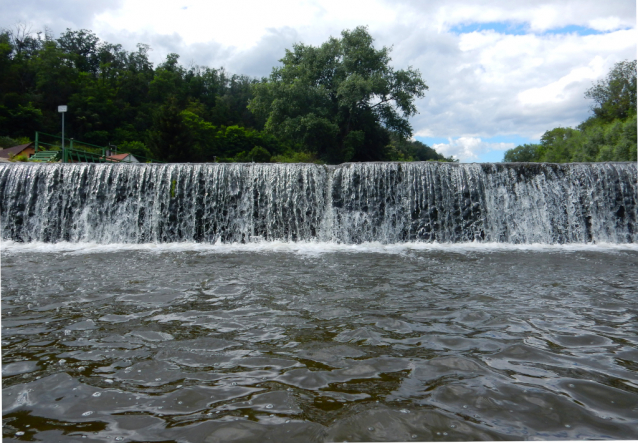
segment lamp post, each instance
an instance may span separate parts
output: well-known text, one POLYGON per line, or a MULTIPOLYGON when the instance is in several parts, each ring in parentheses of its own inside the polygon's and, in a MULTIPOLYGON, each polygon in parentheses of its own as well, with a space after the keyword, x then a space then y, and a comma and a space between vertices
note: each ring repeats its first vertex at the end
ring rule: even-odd
POLYGON ((58 112, 62 114, 62 162, 66 164, 66 153, 64 139, 64 115, 67 111, 67 105, 61 105, 59 106, 58 107, 58 112))

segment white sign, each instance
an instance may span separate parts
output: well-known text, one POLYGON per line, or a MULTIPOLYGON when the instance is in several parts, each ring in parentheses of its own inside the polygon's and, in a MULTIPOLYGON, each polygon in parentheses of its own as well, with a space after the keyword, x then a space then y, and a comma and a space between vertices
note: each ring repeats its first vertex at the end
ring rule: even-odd
POLYGON ((58 106, 58 112, 61 113, 67 112, 67 105, 62 105, 58 106))

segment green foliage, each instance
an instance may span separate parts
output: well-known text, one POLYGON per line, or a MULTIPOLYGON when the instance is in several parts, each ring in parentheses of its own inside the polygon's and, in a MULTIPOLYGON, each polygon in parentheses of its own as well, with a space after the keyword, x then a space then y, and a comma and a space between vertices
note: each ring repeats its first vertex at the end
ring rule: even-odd
POLYGON ((8 148, 19 145, 20 144, 17 140, 10 137, 4 136, 0 136, 0 148, 8 148))
POLYGON ((636 161, 637 155, 636 113, 625 120, 615 120, 609 123, 603 124, 592 125, 582 131, 583 142, 573 153, 570 161, 583 161, 587 162, 596 161, 636 161))
POLYGON ((387 147, 385 160, 396 161, 435 161, 452 162, 459 161, 452 158, 446 158, 427 145, 419 141, 404 140, 396 134, 392 134, 390 143, 387 147))
MULTIPOLYGON (((163 160, 178 159, 182 161, 207 161, 196 158, 196 152, 185 152, 190 134, 174 115, 190 108, 190 103, 199 103, 199 115, 212 125, 260 129, 257 120, 247 109, 248 100, 252 97, 251 87, 256 81, 245 76, 229 75, 222 69, 203 68, 196 66, 187 69, 179 65, 177 54, 169 54, 165 62, 154 68, 148 58, 149 46, 140 44, 134 52, 125 51, 121 46, 103 42, 89 30, 67 30, 57 40, 49 36, 31 35, 24 28, 17 31, 0 30, 0 133, 11 137, 32 136, 35 130, 56 134, 60 132, 60 115, 57 111, 57 105, 66 104, 70 107, 65 117, 66 133, 78 140, 86 140, 99 145, 117 145, 120 152, 127 150, 140 156, 149 157, 152 144, 154 151, 164 154, 163 160), (174 140, 168 144, 158 141, 157 133, 170 134, 172 130, 174 140), (167 108, 173 112, 173 129, 169 128, 167 108), (185 129, 179 144, 175 138, 179 129, 185 129), (179 146, 179 152, 169 154, 171 146, 179 146)), ((270 150, 274 137, 270 137, 267 144, 254 143, 242 147, 236 152, 225 152, 222 145, 213 155, 231 158, 243 149, 249 151, 257 144, 270 150)))
POLYGON ((28 156, 23 154, 21 155, 16 155, 10 154, 9 156, 9 160, 13 162, 27 162, 29 161, 29 157, 28 156))
POLYGON ((636 60, 631 62, 625 61, 616 64, 605 79, 600 80, 584 94, 588 98, 593 99, 595 103, 592 109, 595 114, 579 125, 577 129, 559 127, 545 132, 539 145, 523 145, 507 151, 504 158, 505 162, 531 161, 536 162, 589 162, 612 161, 636 161, 638 148, 636 132, 636 60))
POLYGON ((11 127, 8 133, 15 137, 19 137, 24 134, 33 134, 37 128, 41 125, 42 119, 42 114, 41 110, 34 107, 30 101, 24 106, 19 104, 12 110, 8 110, 8 115, 11 122, 11 127))
POLYGON ((127 153, 131 153, 137 158, 141 160, 153 158, 153 155, 150 149, 143 143, 139 141, 125 141, 117 145, 118 152, 127 153))
POLYGON ((559 127, 550 131, 546 131, 541 138, 541 147, 539 151, 542 161, 558 163, 565 162, 569 162, 571 158, 571 154, 582 144, 582 135, 580 131, 570 128, 565 128, 559 127))
POLYGON ((282 153, 287 147, 271 134, 234 125, 230 126, 217 126, 201 117, 191 110, 181 111, 181 117, 193 141, 193 153, 194 161, 202 162, 221 161, 229 161, 248 162, 253 161, 266 162, 270 161, 271 153, 282 153), (261 149, 253 152, 256 147, 261 149))
POLYGON ((428 89, 416 70, 397 70, 390 68, 389 48, 375 49, 366 28, 344 31, 339 39, 331 39, 320 47, 297 45, 285 54, 283 67, 275 69, 269 79, 260 81, 246 76, 229 74, 223 69, 180 65, 178 54, 170 54, 156 68, 149 60, 150 46, 139 44, 133 52, 103 41, 89 30, 67 30, 56 39, 46 33, 33 33, 23 26, 12 31, 0 29, 0 133, 12 138, 32 136, 35 130, 60 135, 60 116, 56 106, 67 103, 69 110, 65 116, 66 136, 103 146, 116 145, 120 152, 167 161, 189 162, 270 160, 277 157, 281 161, 366 161, 398 158, 419 160, 432 154, 417 154, 420 148, 396 148, 392 137, 406 138, 412 133, 407 118, 417 113, 413 101, 428 89), (270 154, 269 160, 261 150, 251 153, 258 146, 270 154))
POLYGON ((245 162, 266 163, 270 162, 271 158, 271 154, 267 150, 260 146, 256 146, 247 153, 243 151, 238 154, 233 160, 237 162, 245 162))
POLYGON ((374 49, 372 38, 363 26, 350 31, 343 31, 341 39, 331 38, 319 47, 295 44, 292 51, 287 50, 282 62, 282 67, 274 68, 269 79, 253 86, 254 96, 249 103, 249 109, 265 122, 265 130, 279 137, 300 144, 327 162, 336 163, 347 161, 366 161, 383 159, 391 130, 403 138, 410 137, 412 130, 407 118, 416 113, 415 98, 423 96, 427 88, 418 71, 411 69, 395 71, 390 65, 389 48, 374 49))
POLYGON ((271 158, 271 162, 276 163, 304 163, 323 164, 323 162, 317 158, 315 154, 306 152, 293 152, 291 151, 286 153, 274 156, 271 158))
POLYGON ((541 145, 537 144, 525 144, 509 150, 505 154, 503 162, 539 162, 541 157, 541 145))
POLYGON ((155 116, 153 125, 148 133, 148 145, 152 154, 155 158, 164 159, 170 162, 188 162, 192 161, 193 153, 193 139, 188 128, 184 123, 176 100, 172 98, 165 104, 159 108, 155 116))
POLYGON ((23 136, 16 138, 17 144, 18 145, 27 144, 31 142, 32 141, 29 137, 23 136))
POLYGON ((633 113, 636 112, 637 74, 636 69, 636 60, 632 61, 623 61, 616 64, 608 74, 606 78, 598 81, 585 93, 585 97, 594 100, 594 104, 592 107, 595 117, 606 123, 609 123, 616 119, 624 120, 633 113))

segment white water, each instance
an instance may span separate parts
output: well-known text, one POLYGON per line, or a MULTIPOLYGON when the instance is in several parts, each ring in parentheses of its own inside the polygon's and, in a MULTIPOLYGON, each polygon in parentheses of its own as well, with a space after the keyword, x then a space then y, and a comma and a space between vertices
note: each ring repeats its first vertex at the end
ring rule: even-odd
POLYGON ((509 251, 534 252, 559 252, 563 253, 578 252, 588 252, 611 253, 630 251, 638 252, 638 244, 626 243, 544 244, 540 243, 526 244, 518 244, 487 242, 441 243, 411 242, 388 244, 377 242, 369 242, 358 244, 346 244, 331 242, 317 242, 303 241, 299 242, 265 241, 250 243, 217 243, 213 244, 190 242, 162 243, 145 243, 139 244, 121 243, 103 244, 92 242, 66 242, 50 243, 37 241, 25 243, 6 240, 0 244, 0 252, 13 254, 28 253, 52 253, 95 254, 128 251, 134 251, 154 253, 188 252, 212 254, 247 253, 291 253, 303 255, 311 255, 337 253, 364 253, 401 254, 413 251, 443 251, 463 253, 482 252, 505 252, 509 251))
POLYGON ((585 246, 595 244, 638 244, 636 164, 630 163, 567 164, 444 164, 429 163, 379 163, 347 164, 334 167, 310 165, 218 164, 125 165, 76 164, 72 165, 0 165, 2 239, 18 242, 78 243, 78 250, 97 248, 83 245, 140 245, 151 250, 166 242, 168 248, 209 248, 218 252, 239 243, 247 250, 273 249, 366 250, 373 246, 378 249, 407 248, 468 247, 495 248, 490 244, 535 245, 575 244, 585 246))

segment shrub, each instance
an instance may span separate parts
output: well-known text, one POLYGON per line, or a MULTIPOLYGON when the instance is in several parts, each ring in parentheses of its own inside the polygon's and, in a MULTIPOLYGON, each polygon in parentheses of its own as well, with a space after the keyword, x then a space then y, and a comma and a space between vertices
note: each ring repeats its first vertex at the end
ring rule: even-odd
POLYGON ((264 148, 260 146, 256 146, 246 154, 244 151, 240 152, 233 160, 236 162, 248 162, 265 163, 270 162, 271 158, 271 154, 264 148))
POLYGON ((323 162, 317 158, 315 154, 304 152, 293 152, 290 153, 274 156, 271 159, 272 162, 277 163, 306 163, 323 164, 323 162))
POLYGON ((20 144, 18 141, 12 138, 5 136, 0 136, 0 148, 9 148, 20 144))
POLYGON ((13 162, 28 162, 29 160, 29 159, 27 155, 16 155, 10 154, 9 156, 9 160, 13 162))

